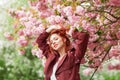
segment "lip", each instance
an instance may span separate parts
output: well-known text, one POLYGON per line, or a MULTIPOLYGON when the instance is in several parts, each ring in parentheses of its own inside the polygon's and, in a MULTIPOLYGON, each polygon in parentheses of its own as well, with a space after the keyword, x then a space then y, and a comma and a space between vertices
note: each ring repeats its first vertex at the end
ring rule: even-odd
POLYGON ((55 49, 58 45, 59 44, 54 44, 55 49))

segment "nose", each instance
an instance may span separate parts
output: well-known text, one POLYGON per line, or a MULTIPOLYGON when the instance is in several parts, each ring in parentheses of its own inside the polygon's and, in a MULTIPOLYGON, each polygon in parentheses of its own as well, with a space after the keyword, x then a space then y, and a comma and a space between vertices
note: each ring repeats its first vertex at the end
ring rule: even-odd
POLYGON ((52 44, 54 45, 56 43, 55 40, 52 44))

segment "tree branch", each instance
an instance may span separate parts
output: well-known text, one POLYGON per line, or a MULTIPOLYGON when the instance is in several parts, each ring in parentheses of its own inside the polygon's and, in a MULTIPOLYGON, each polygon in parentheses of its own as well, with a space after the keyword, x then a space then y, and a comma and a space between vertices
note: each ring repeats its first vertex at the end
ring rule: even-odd
POLYGON ((100 65, 101 65, 105 58, 108 54, 110 49, 111 49, 112 45, 111 44, 108 48, 108 49, 104 57, 103 57, 101 62, 99 66, 98 65, 94 72, 90 78, 90 80, 94 79, 93 78, 93 77, 97 71, 100 65))

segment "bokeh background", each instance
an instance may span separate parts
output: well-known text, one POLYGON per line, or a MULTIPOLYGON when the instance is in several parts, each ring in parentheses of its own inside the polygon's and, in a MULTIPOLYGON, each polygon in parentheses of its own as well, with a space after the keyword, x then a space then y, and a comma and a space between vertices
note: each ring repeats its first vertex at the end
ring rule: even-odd
MULTIPOLYGON (((0 80, 43 80, 44 75, 43 72, 43 67, 41 59, 40 59, 34 55, 32 55, 31 50, 32 45, 25 47, 25 54, 21 54, 21 53, 18 49, 20 48, 17 46, 15 41, 6 39, 4 33, 9 32, 13 32, 14 25, 12 24, 16 21, 15 20, 11 15, 10 16, 9 9, 18 9, 22 7, 25 8, 29 7, 29 5, 28 0, 0 0, 0 80)), ((90 69, 87 67, 83 65, 82 64, 80 70, 81 80, 90 80, 90 79, 93 73, 94 75, 93 78, 93 80, 120 80, 120 71, 118 70, 109 70, 106 65, 110 63, 115 63, 113 64, 119 63, 119 60, 116 60, 112 59, 103 63, 102 69, 98 69, 96 73, 94 74, 94 70, 96 69, 90 69)))

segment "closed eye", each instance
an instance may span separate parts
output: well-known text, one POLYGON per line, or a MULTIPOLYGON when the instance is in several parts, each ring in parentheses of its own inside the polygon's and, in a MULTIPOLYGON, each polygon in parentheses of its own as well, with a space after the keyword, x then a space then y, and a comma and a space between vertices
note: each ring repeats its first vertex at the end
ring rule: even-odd
POLYGON ((56 38, 55 36, 54 40, 58 40, 57 36, 56 38))

